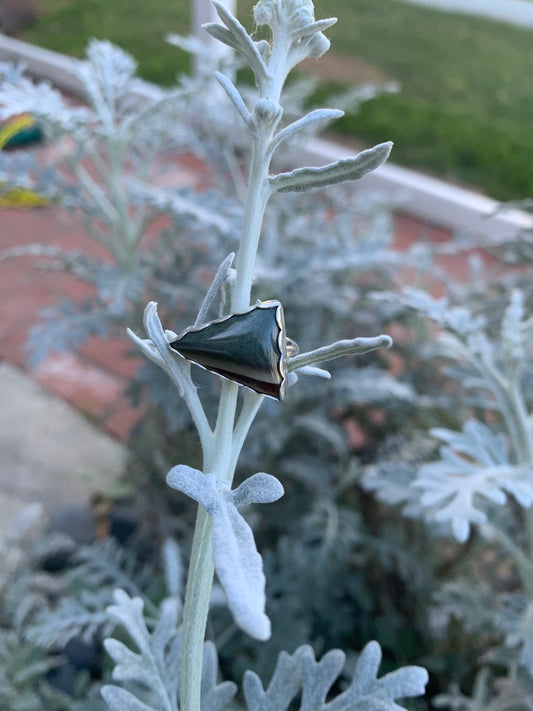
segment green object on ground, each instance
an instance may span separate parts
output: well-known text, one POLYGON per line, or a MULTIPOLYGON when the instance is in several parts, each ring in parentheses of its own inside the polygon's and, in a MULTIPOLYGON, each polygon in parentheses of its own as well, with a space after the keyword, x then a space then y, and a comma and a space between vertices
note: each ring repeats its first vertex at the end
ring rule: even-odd
MULTIPOLYGON (((23 114, 14 118, 9 122, 0 128, 0 150, 11 147, 15 147, 29 142, 41 139, 43 134, 41 130, 31 115, 27 114, 23 114)), ((44 197, 25 187, 8 187, 6 190, 0 181, 0 207, 17 207, 21 208, 45 206, 50 202, 44 197)))
POLYGON ((13 148, 31 143, 42 141, 43 135, 42 131, 38 125, 34 124, 33 126, 19 130, 18 132, 5 142, 3 148, 13 148))

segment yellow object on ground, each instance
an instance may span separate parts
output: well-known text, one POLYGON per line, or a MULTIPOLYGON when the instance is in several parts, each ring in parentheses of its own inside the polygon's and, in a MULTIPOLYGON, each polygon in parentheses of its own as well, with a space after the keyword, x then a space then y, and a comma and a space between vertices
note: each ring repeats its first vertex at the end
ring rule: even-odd
POLYGON ((2 187, 0 182, 0 208, 5 207, 30 208, 49 205, 49 200, 31 190, 24 188, 17 188, 10 190, 4 194, 1 193, 2 187))
MULTIPOLYGON (((8 190, 2 194, 2 185, 0 182, 0 207, 6 207, 29 208, 48 205, 49 201, 45 198, 37 193, 29 189, 21 187, 16 187, 8 190)), ((12 139, 22 131, 34 128, 36 125, 35 120, 28 114, 22 114, 7 124, 0 128, 0 151, 12 139)))
POLYGON ((32 128, 36 125, 35 120, 28 114, 22 114, 11 121, 7 124, 0 128, 0 149, 3 149, 6 144, 21 131, 32 128))

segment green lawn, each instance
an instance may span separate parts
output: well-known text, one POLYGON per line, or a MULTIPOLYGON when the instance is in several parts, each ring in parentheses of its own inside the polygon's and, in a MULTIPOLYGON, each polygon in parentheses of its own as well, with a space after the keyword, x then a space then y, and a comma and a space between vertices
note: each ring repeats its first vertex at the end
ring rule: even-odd
POLYGON ((368 104, 357 118, 349 117, 344 120, 344 128, 372 141, 381 140, 385 135, 395 141, 394 160, 403 164, 425 168, 442 175, 476 185, 498 198, 506 199, 533 196, 533 31, 459 15, 450 15, 389 0, 322 0, 320 9, 343 19, 330 33, 336 52, 353 53, 384 70, 387 76, 399 80, 403 89, 400 95, 383 97, 368 104))
POLYGON ((186 54, 162 41, 166 34, 172 32, 187 34, 190 30, 190 2, 186 0, 40 0, 37 4, 41 16, 35 25, 19 34, 21 38, 39 45, 78 57, 83 57, 85 47, 90 38, 109 39, 131 53, 139 62, 141 74, 150 81, 171 84, 178 72, 188 71, 190 64, 186 54))
MULTIPOLYGON (((336 56, 358 58, 385 78, 398 80, 402 86, 401 94, 383 96, 366 104, 357 116, 347 116, 338 124, 341 130, 367 143, 390 139, 395 142, 392 160, 401 164, 417 167, 440 176, 475 186, 500 199, 515 199, 533 195, 533 31, 460 15, 450 15, 401 3, 397 0, 315 0, 316 17, 337 16, 341 21, 329 31, 336 56)), ((80 56, 89 36, 107 37, 132 52, 139 62, 141 74, 152 81, 170 83, 177 72, 187 67, 187 61, 183 54, 161 42, 160 38, 168 31, 187 32, 189 25, 189 0, 41 0, 42 18, 22 37, 38 44, 80 56)), ((249 20, 252 3, 238 0, 242 22, 249 20)), ((342 74, 339 83, 347 82, 342 74)))

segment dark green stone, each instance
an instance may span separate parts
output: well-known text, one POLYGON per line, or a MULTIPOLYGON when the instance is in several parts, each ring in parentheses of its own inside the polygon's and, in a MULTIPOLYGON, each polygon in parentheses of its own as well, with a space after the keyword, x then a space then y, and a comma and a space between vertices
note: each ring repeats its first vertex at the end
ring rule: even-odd
POLYGON ((188 360, 223 377, 250 388, 257 392, 280 400, 284 398, 286 387, 286 342, 283 311, 280 302, 272 300, 263 302, 242 313, 233 314, 223 319, 210 322, 199 327, 192 327, 185 330, 170 346, 188 360))

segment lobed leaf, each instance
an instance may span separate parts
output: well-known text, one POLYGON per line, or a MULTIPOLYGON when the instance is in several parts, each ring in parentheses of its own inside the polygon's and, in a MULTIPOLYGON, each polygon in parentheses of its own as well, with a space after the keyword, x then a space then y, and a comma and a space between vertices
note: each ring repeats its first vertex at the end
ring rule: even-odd
POLYGON ((531 468, 514 465, 509 462, 504 437, 494 433, 482 423, 470 419, 465 424, 461 433, 441 428, 435 428, 429 432, 448 444, 440 448, 441 460, 423 465, 412 485, 421 491, 420 502, 425 509, 427 517, 436 522, 449 524, 456 539, 462 543, 469 537, 471 525, 484 523, 488 519, 485 510, 487 500, 498 505, 506 503, 506 493, 512 494, 521 506, 528 507, 533 503, 533 485, 531 481, 531 468))
POLYGON ((286 711, 297 696, 301 692, 299 711, 399 711, 403 708, 395 700, 424 694, 428 678, 427 670, 414 666, 406 667, 390 673, 378 680, 377 675, 382 655, 378 642, 371 642, 363 650, 356 665, 352 682, 346 690, 327 703, 327 697, 343 668, 345 656, 341 650, 331 650, 317 663, 312 648, 308 646, 299 647, 292 656, 283 651, 279 656, 271 682, 266 690, 255 673, 247 671, 244 678, 243 689, 248 711, 286 711))
POLYGON ((243 692, 249 711, 286 711, 294 697, 300 689, 302 684, 302 674, 301 665, 297 650, 293 656, 284 651, 279 654, 274 673, 268 687, 265 691, 261 681, 254 672, 246 670, 243 681, 243 692))
POLYGON ((217 680, 218 664, 216 647, 212 642, 208 641, 204 643, 203 656, 202 674, 201 689, 201 711, 222 711, 234 697, 237 691, 237 686, 232 682, 223 682, 217 685, 217 680))
POLYGON ((158 711, 157 709, 142 702, 129 691, 113 685, 104 685, 101 690, 102 696, 111 711, 158 711))
POLYGON ((126 683, 135 694, 131 693, 128 689, 108 685, 102 691, 102 695, 113 711, 118 708, 153 709, 157 711, 161 708, 177 711, 177 696, 179 680, 179 663, 180 635, 177 624, 181 603, 174 598, 168 598, 162 602, 154 632, 150 635, 143 613, 143 601, 139 598, 132 598, 121 589, 114 592, 115 604, 107 608, 108 612, 116 621, 120 622, 128 634, 134 641, 140 653, 132 650, 123 642, 113 638, 104 639, 105 649, 114 661, 113 678, 126 683), (151 698, 158 699, 157 706, 153 707, 144 702, 152 703, 151 698), (119 706, 127 702, 131 702, 131 706, 119 706))
POLYGON ((300 711, 312 711, 325 705, 327 695, 343 668, 346 658, 344 653, 339 649, 330 650, 318 663, 315 659, 311 646, 300 647, 300 653, 303 675, 303 687, 300 711))
POLYGON ((363 650, 357 662, 352 683, 344 692, 325 707, 325 711, 348 711, 365 710, 370 708, 394 711, 399 711, 402 707, 395 703, 396 699, 423 695, 428 679, 428 672, 421 667, 411 666, 399 669, 386 675, 380 679, 376 678, 381 663, 382 653, 379 644, 375 641, 367 644, 363 650))

